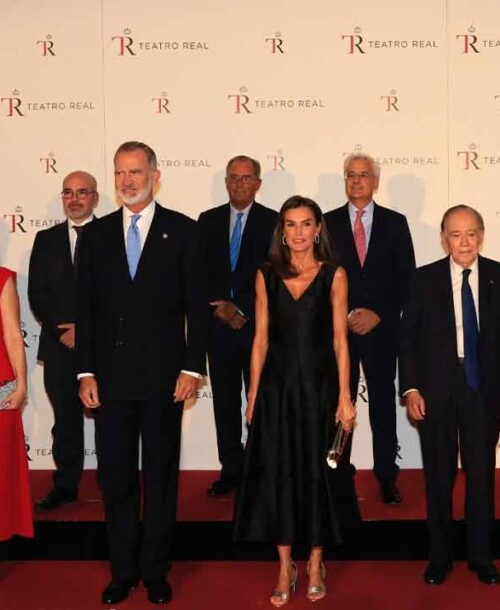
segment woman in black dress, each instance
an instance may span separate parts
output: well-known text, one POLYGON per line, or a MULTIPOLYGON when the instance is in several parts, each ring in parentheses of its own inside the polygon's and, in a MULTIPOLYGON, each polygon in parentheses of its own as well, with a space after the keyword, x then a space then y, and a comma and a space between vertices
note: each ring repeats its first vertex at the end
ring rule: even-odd
POLYGON ((270 602, 278 608, 288 602, 297 580, 297 569, 292 559, 292 544, 299 541, 311 546, 308 567, 308 598, 313 602, 326 596, 325 571, 322 559, 323 545, 341 541, 334 486, 325 460, 336 421, 346 430, 352 429, 356 413, 351 401, 349 386, 349 361, 347 339, 347 280, 345 271, 334 263, 320 208, 314 201, 295 195, 284 203, 277 222, 270 251, 270 262, 262 267, 256 277, 256 328, 251 357, 251 375, 246 416, 251 427, 246 450, 244 476, 237 502, 234 535, 236 539, 270 541, 277 543, 280 562, 278 581, 270 602))

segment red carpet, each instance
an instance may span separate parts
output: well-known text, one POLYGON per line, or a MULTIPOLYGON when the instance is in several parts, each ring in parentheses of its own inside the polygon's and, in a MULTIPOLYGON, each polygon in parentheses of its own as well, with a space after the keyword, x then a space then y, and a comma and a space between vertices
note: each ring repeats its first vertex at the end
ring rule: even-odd
MULTIPOLYGON (((297 592, 286 607, 295 610, 327 609, 338 610, 498 610, 500 606, 500 587, 490 587, 480 584, 463 563, 457 564, 447 583, 438 587, 427 586, 422 581, 421 574, 425 566, 423 562, 379 562, 327 562, 327 599, 312 605, 305 597, 307 583, 304 562, 299 562, 299 579, 297 592)), ((87 610, 100 607, 100 593, 109 578, 106 562, 30 562, 7 562, 2 564, 0 587, 0 610, 87 610)), ((174 565, 170 579, 174 592, 174 599, 167 607, 173 610, 251 610, 272 608, 267 598, 275 583, 276 564, 269 562, 179 562, 174 565)), ((130 599, 117 606, 122 610, 143 610, 155 607, 147 602, 145 589, 140 588, 131 594, 130 599)))
MULTIPOLYGON (((367 521, 420 520, 425 519, 425 503, 423 485, 423 474, 421 470, 401 470, 398 481, 405 502, 397 506, 386 506, 381 503, 378 494, 378 486, 371 471, 356 472, 356 486, 363 519, 367 521)), ((232 495, 216 499, 207 497, 206 490, 218 474, 211 471, 181 471, 180 478, 178 509, 178 521, 207 521, 211 522, 230 521, 232 517, 234 499, 232 495)), ((103 514, 99 490, 97 486, 95 471, 84 471, 78 502, 47 513, 37 513, 36 518, 46 520, 83 521, 103 521, 103 514)), ((52 471, 37 471, 30 472, 33 498, 37 500, 42 498, 51 486, 52 471)), ((458 519, 463 518, 464 479, 460 471, 455 487, 454 502, 454 516, 458 519)), ((500 469, 498 469, 496 491, 496 517, 500 520, 500 469)))

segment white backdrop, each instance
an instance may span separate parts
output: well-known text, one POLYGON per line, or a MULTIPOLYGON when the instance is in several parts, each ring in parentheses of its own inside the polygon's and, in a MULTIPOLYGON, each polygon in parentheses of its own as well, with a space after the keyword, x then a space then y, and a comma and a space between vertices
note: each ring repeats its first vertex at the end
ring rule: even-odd
MULTIPOLYGON (((0 6, 0 150, 2 162, 2 197, 0 221, 0 263, 17 271, 29 367, 29 403, 23 415, 32 468, 52 468, 51 439, 52 412, 43 389, 41 368, 36 362, 39 328, 27 305, 26 290, 29 255, 36 232, 63 220, 59 198, 63 176, 79 168, 96 175, 101 196, 98 214, 114 210, 112 155, 119 144, 128 139, 144 140, 157 151, 162 172, 160 202, 195 217, 202 211, 227 200, 223 181, 225 162, 235 154, 246 153, 263 162, 263 184, 259 200, 277 209, 288 196, 299 193, 315 198, 326 211, 344 203, 342 161, 347 152, 363 149, 377 157, 383 169, 377 201, 407 214, 420 265, 441 256, 438 223, 446 207, 465 202, 481 210, 487 226, 484 254, 500 259, 498 185, 500 157, 500 3, 496 0, 420 0, 417 4, 392 0, 359 0, 351 4, 337 0, 261 0, 228 2, 224 0, 86 0, 3 0, 0 6)), ((218 468, 209 384, 185 413, 182 467, 192 469, 218 468)), ((371 468, 371 440, 367 417, 366 392, 362 392, 353 459, 359 468, 371 468)), ((417 437, 400 407, 398 417, 402 468, 421 466, 417 437)), ((92 422, 86 422, 86 468, 95 468, 92 422)))

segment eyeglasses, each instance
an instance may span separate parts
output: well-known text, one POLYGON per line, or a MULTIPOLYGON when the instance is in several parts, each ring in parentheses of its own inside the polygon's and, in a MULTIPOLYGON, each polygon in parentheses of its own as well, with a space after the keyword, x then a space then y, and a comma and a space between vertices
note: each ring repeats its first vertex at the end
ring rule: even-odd
POLYGON ((74 191, 70 189, 64 189, 61 193, 62 199, 70 199, 74 198, 81 199, 89 196, 96 193, 96 191, 92 190, 85 189, 81 188, 83 189, 78 189, 74 191))
POLYGON ((231 184, 237 184, 240 182, 245 185, 246 185, 250 184, 253 180, 257 180, 256 176, 250 175, 240 175, 232 174, 226 177, 227 182, 231 184))
POLYGON ((345 179, 349 180, 353 180, 356 178, 362 179, 364 180, 374 176, 375 175, 371 172, 365 172, 367 171, 359 172, 350 171, 346 173, 345 174, 345 179))

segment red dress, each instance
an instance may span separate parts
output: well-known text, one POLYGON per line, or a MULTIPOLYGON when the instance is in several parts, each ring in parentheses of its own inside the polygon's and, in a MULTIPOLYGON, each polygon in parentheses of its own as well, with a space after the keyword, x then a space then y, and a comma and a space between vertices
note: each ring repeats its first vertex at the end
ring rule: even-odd
MULTIPOLYGON (((33 536, 32 504, 29 483, 29 475, 22 420, 22 414, 20 409, 14 410, 0 410, 0 541, 5 540, 16 534, 28 537, 33 536)), ((3 326, 0 312, 0 385, 15 378, 8 356, 4 341, 3 326)), ((15 279, 15 273, 0 266, 0 296, 7 280, 11 277, 15 279)))

